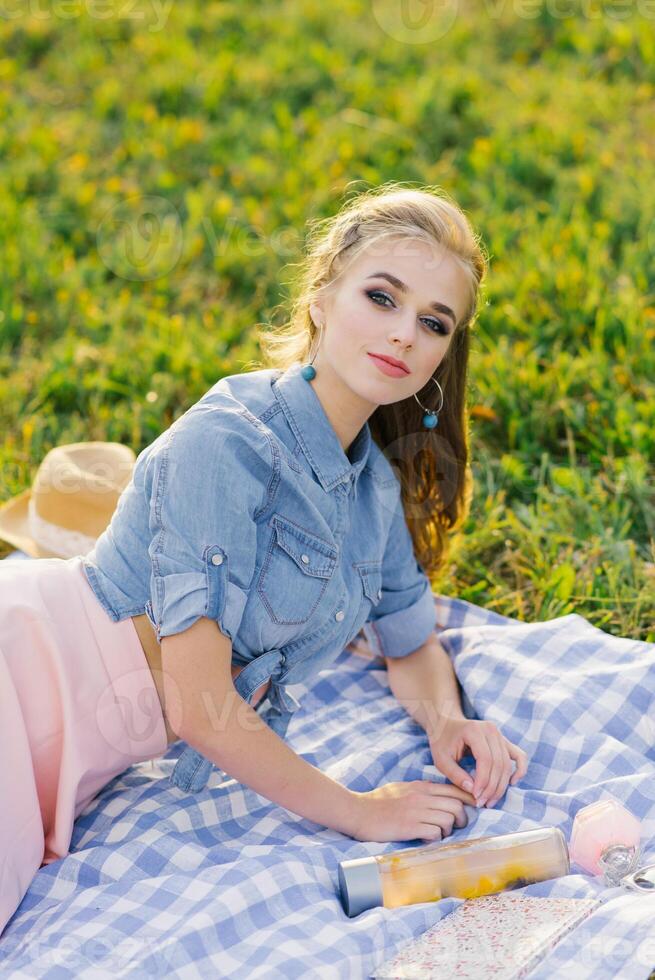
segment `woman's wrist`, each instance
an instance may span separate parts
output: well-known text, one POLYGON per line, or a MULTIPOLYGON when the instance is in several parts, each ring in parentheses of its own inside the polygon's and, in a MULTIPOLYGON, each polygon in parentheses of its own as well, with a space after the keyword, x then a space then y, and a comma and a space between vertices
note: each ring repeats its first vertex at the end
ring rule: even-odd
POLYGON ((434 732, 439 733, 449 721, 465 720, 457 679, 450 658, 435 636, 431 636, 422 647, 403 658, 387 658, 386 662, 390 687, 397 700, 431 738, 434 732))
POLYGON ((467 720, 459 706, 448 704, 442 711, 436 710, 426 730, 427 735, 430 742, 439 740, 444 734, 446 730, 464 722, 467 720))
POLYGON ((347 795, 344 799, 343 817, 344 815, 343 825, 338 827, 333 828, 355 839, 360 839, 360 826, 362 818, 362 800, 365 794, 362 792, 351 790, 344 786, 347 795))

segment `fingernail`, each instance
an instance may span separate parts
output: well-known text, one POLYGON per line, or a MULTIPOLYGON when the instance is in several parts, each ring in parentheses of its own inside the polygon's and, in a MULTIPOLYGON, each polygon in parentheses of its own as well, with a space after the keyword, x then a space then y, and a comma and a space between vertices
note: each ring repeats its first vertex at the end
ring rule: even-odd
POLYGON ((470 780, 465 780, 462 785, 464 790, 470 793, 473 788, 473 782, 470 780))
POLYGON ((487 804, 487 806, 491 808, 495 806, 497 802, 496 798, 492 800, 490 800, 487 804))
POLYGON ((484 807, 486 803, 486 798, 481 798, 477 801, 476 801, 478 806, 480 807, 484 807))

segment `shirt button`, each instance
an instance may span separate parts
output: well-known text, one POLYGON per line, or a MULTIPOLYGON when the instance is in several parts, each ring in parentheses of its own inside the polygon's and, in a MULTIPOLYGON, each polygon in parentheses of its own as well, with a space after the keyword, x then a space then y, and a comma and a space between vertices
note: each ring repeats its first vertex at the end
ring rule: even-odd
POLYGON ((302 554, 301 556, 301 560, 304 564, 308 564, 310 560, 308 556, 306 554, 302 554))
POLYGON ((380 588, 377 593, 377 598, 380 599, 382 598, 382 591, 380 588))
POLYGON ((219 554, 216 554, 212 556, 211 560, 213 564, 217 566, 222 564, 223 562, 223 556, 219 554))
POLYGON ((335 619, 340 622, 344 619, 345 615, 344 611, 343 610, 339 610, 335 615, 335 619))

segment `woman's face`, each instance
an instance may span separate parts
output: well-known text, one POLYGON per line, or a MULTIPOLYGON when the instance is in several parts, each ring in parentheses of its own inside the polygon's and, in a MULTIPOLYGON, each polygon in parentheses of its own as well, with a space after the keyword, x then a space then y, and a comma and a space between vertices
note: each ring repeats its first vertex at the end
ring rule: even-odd
POLYGON ((326 371, 374 408, 410 397, 424 387, 448 351, 456 325, 464 314, 469 296, 467 275, 447 251, 416 239, 377 242, 360 254, 324 301, 309 306, 315 324, 324 323, 315 363, 318 373, 326 371), (406 365, 407 372, 397 377, 386 374, 372 354, 389 356, 406 365), (380 273, 387 274, 396 281, 392 282, 380 273))

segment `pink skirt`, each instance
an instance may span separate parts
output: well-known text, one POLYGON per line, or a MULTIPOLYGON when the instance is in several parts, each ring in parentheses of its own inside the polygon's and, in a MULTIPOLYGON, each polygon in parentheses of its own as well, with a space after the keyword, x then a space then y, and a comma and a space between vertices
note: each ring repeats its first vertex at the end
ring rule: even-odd
POLYGON ((131 765, 163 755, 167 748, 166 728, 155 684, 132 619, 114 623, 97 599, 86 579, 80 556, 68 559, 0 560, 0 934, 19 905, 38 869, 68 854, 74 820, 107 783, 131 765))

